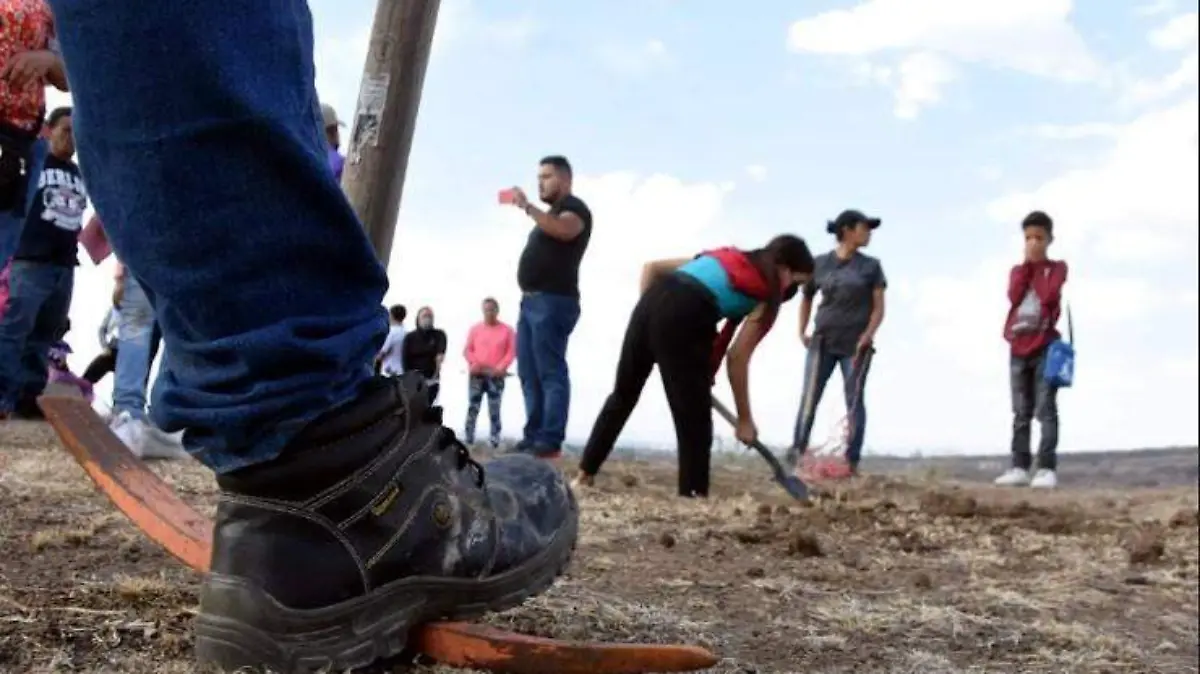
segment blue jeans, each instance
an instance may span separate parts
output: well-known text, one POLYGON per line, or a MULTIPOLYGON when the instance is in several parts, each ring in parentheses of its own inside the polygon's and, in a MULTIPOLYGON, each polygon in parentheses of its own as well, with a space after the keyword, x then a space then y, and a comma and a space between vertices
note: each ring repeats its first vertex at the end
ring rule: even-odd
POLYGON ((372 374, 372 360, 388 331, 383 299, 388 279, 361 225, 328 167, 315 86, 312 21, 305 0, 260 0, 242 3, 184 0, 162 3, 132 3, 125 0, 51 0, 75 105, 73 119, 83 175, 114 249, 144 288, 162 329, 165 360, 151 394, 150 417, 167 433, 185 429, 184 444, 197 459, 221 473, 275 459, 299 430, 325 411, 352 400, 372 374))
POLYGON ((545 293, 529 293, 521 301, 517 332, 518 373, 525 403, 527 419, 524 429, 524 441, 558 449, 564 440, 569 412, 570 396, 569 372, 566 355, 569 338, 579 319, 580 309, 578 300, 572 297, 545 293))
POLYGON ((154 319, 154 314, 148 298, 136 279, 129 277, 126 281, 119 309, 119 337, 114 377, 113 402, 113 413, 129 412, 134 419, 142 419, 145 415, 147 382, 152 363, 151 347, 154 319))
POLYGON ((857 362, 854 356, 830 354, 815 343, 806 356, 804 387, 800 410, 797 416, 793 442, 793 452, 803 453, 808 447, 817 408, 823 395, 825 388, 835 369, 839 369, 842 375, 845 403, 848 411, 852 409, 851 434, 845 452, 845 458, 850 465, 857 466, 861 458, 866 424, 865 387, 871 363, 871 351, 857 362))
POLYGON ((11 412, 18 400, 32 398, 42 393, 48 378, 48 360, 50 347, 61 335, 67 319, 73 291, 74 267, 15 260, 10 271, 10 294, 8 308, 0 322, 0 412, 11 412))

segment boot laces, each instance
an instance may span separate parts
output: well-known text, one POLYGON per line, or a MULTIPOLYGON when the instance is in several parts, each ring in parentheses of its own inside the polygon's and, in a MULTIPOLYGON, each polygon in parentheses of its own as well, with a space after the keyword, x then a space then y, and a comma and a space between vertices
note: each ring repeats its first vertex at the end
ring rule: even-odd
POLYGON ((473 469, 476 475, 476 483, 478 487, 483 488, 485 481, 485 470, 482 464, 475 460, 471 455, 468 447, 458 439, 455 433, 452 429, 440 425, 440 411, 435 413, 432 408, 427 411, 427 420, 432 422, 435 418, 439 426, 437 442, 439 449, 452 449, 456 452, 457 468, 461 472, 469 467, 473 469))

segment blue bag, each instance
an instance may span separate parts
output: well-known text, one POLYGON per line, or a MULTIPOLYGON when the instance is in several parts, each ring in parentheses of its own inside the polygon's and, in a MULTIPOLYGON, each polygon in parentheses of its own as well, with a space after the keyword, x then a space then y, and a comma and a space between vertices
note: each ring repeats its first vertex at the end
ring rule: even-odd
POLYGON ((1067 340, 1059 339, 1049 344, 1046 350, 1043 369, 1043 377, 1046 383, 1054 387, 1063 388, 1068 388, 1072 386, 1075 366, 1075 350, 1073 344, 1073 326, 1069 305, 1066 309, 1067 325, 1067 340))

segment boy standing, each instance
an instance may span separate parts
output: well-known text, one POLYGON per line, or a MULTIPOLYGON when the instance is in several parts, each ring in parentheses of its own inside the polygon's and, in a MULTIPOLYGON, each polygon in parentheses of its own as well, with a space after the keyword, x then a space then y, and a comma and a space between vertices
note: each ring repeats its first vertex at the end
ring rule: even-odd
POLYGON ((21 417, 37 418, 41 416, 35 401, 47 383, 49 347, 58 339, 67 320, 73 291, 74 270, 77 265, 77 240, 87 202, 87 194, 79 168, 72 159, 75 153, 71 109, 64 107, 51 112, 46 123, 47 138, 38 139, 32 147, 27 196, 25 200, 25 221, 11 267, 9 306, 0 321, 0 419, 14 412, 21 417))
POLYGON ((1033 211, 1022 222, 1025 244, 1024 262, 1011 268, 1008 290, 1010 306, 1003 336, 1011 344, 1010 377, 1013 410, 1012 467, 994 481, 999 486, 1031 486, 1037 488, 1054 488, 1057 483, 1057 448, 1059 433, 1059 423, 1056 399, 1057 387, 1047 382, 1043 371, 1047 347, 1060 337, 1056 325, 1060 315, 1062 291, 1068 271, 1066 262, 1048 259, 1047 250, 1053 239, 1053 221, 1045 212, 1033 211), (1041 432, 1037 458, 1037 470, 1032 475, 1031 430, 1033 418, 1038 420, 1041 432))

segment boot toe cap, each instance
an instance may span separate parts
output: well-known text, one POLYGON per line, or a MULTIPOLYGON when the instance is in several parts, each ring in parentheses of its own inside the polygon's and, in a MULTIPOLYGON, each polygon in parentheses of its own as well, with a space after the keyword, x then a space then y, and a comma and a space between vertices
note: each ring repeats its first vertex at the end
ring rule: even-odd
POLYGON ((485 463, 488 498, 500 524, 500 542, 509 563, 516 563, 539 552, 558 536, 576 536, 578 511, 574 496, 562 474, 550 464, 525 455, 506 455, 485 463))

